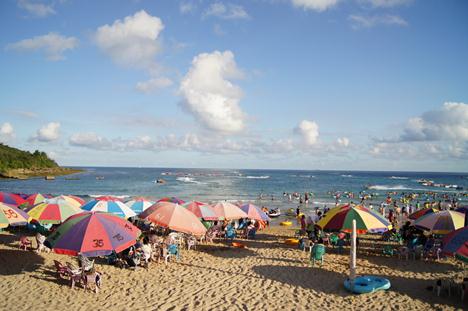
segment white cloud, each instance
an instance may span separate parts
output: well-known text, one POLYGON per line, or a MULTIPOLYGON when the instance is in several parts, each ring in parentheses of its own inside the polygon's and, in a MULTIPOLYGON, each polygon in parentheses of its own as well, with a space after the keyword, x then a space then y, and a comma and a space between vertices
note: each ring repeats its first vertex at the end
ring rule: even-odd
POLYGON ((338 0, 291 0, 293 5, 296 7, 302 8, 305 10, 313 10, 319 12, 321 12, 333 7, 338 3, 338 0))
POLYGON ((393 7, 403 5, 407 5, 413 2, 413 0, 359 0, 362 4, 366 4, 370 5, 374 7, 385 8, 393 7))
POLYGON ((316 144, 318 140, 319 136, 319 127, 317 123, 313 121, 303 120, 302 120, 294 130, 297 134, 301 135, 302 138, 306 145, 310 146, 316 144))
POLYGON ((246 11, 242 6, 238 5, 230 4, 226 5, 220 2, 214 2, 206 9, 203 16, 206 17, 213 16, 224 19, 246 19, 250 18, 249 14, 246 11))
POLYGON ((88 132, 84 133, 77 133, 72 135, 69 139, 69 144, 73 146, 84 147, 92 149, 103 150, 111 148, 112 144, 109 140, 100 136, 93 132, 88 132))
POLYGON ((26 10, 29 13, 37 17, 46 17, 48 16, 56 13, 52 5, 51 4, 47 5, 43 3, 31 1, 29 0, 18 0, 17 4, 19 8, 26 10))
POLYGON ((125 17, 123 21, 117 20, 111 25, 105 25, 98 28, 94 37, 96 43, 101 50, 112 58, 117 64, 127 66, 132 66, 144 68, 151 66, 154 62, 154 57, 160 48, 160 44, 158 40, 163 29, 164 25, 160 18, 152 16, 141 10, 133 15, 125 17))
POLYGON ((147 81, 137 83, 136 88, 139 91, 145 93, 150 93, 159 89, 168 87, 172 85, 174 83, 168 78, 164 77, 161 77, 157 78, 153 78, 147 81))
POLYGON ((184 98, 183 105, 201 124, 207 128, 218 132, 229 133, 234 133, 243 130, 245 125, 244 122, 245 116, 239 105, 239 102, 242 96, 242 90, 238 86, 233 84, 230 80, 243 77, 242 71, 238 68, 234 59, 234 54, 230 51, 221 52, 215 51, 211 53, 201 53, 192 60, 192 65, 180 84, 180 91, 184 98))
POLYGON ((39 51, 43 52, 48 60, 53 61, 57 61, 65 59, 63 53, 68 50, 72 50, 78 46, 78 39, 74 37, 66 37, 54 32, 51 32, 46 35, 38 36, 32 38, 19 41, 15 43, 8 44, 6 47, 7 50, 24 51, 24 52, 35 51, 39 51))
POLYGON ((31 140, 35 140, 43 142, 47 142, 56 141, 59 137, 59 135, 60 123, 56 122, 50 122, 42 127, 42 128, 38 129, 36 133, 32 138, 31 140))
POLYGON ((451 102, 447 102, 443 104, 442 109, 425 112, 421 116, 409 119, 403 131, 403 132, 397 140, 400 141, 437 141, 441 140, 450 141, 468 141, 468 104, 451 102))
POLYGON ((355 15, 351 15, 347 18, 350 20, 352 28, 354 29, 369 28, 380 25, 386 25, 407 26, 408 24, 404 19, 399 16, 395 15, 390 15, 375 15, 371 16, 355 15))
POLYGON ((181 14, 185 14, 190 13, 194 11, 196 7, 197 6, 192 3, 188 2, 181 2, 179 6, 179 10, 181 14))
POLYGON ((341 137, 343 138, 338 138, 337 141, 338 145, 344 147, 348 147, 350 142, 348 138, 346 137, 341 137))
POLYGON ((0 142, 6 142, 10 140, 10 139, 14 137, 14 129, 12 125, 8 122, 6 122, 2 124, 0 128, 0 142))

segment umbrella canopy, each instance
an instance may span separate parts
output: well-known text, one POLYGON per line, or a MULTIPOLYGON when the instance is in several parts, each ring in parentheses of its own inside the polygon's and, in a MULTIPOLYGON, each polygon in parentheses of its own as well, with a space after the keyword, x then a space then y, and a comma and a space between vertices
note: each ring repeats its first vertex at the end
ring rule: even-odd
POLYGON ((442 252, 447 255, 454 255, 465 262, 468 262, 468 226, 455 230, 444 237, 443 242, 444 246, 442 252))
POLYGON ((20 196, 16 194, 5 192, 0 192, 0 202, 6 203, 11 205, 15 205, 18 206, 28 202, 20 196))
POLYGON ((212 220, 218 220, 219 218, 212 208, 205 203, 196 201, 192 201, 183 205, 186 209, 190 211, 194 214, 199 218, 202 218, 209 221, 212 220))
POLYGON ((409 215, 409 219, 415 220, 420 218, 421 217, 426 215, 429 214, 437 212, 438 210, 434 208, 423 208, 425 209, 421 209, 409 215))
POLYGON ((209 206, 214 210, 218 217, 228 220, 235 220, 243 218, 248 218, 248 216, 245 212, 235 205, 228 202, 220 202, 209 206))
POLYGON ((249 203, 241 206, 240 209, 245 212, 248 216, 249 219, 252 219, 262 221, 269 221, 270 219, 267 214, 258 207, 255 205, 249 203))
POLYGON ((114 251, 118 253, 135 244, 137 239, 141 233, 139 229, 124 219, 108 213, 98 212, 84 212, 70 217, 51 234, 46 240, 45 245, 53 249, 56 253, 76 256, 80 253, 87 257, 92 257, 109 255, 114 251))
POLYGON ((72 195, 62 195, 58 197, 61 198, 76 206, 76 207, 80 207, 85 204, 85 200, 79 197, 72 195))
POLYGON ((26 201, 27 201, 29 205, 33 206, 40 203, 44 202, 47 199, 51 198, 53 196, 47 195, 45 195, 38 193, 34 194, 33 194, 27 197, 26 201))
POLYGON ((156 202, 154 202, 142 197, 136 197, 131 200, 126 202, 126 205, 130 207, 134 212, 138 214, 142 212, 155 203, 156 202))
POLYGON ((347 204, 349 205, 338 206, 332 209, 327 212, 324 217, 317 222, 317 225, 325 231, 341 231, 352 232, 352 221, 356 219, 356 228, 358 233, 375 232, 384 232, 391 229, 391 224, 380 214, 364 207, 359 205, 356 206, 347 204))
POLYGON ((8 204, 0 202, 0 228, 5 228, 10 225, 15 226, 20 225, 24 225, 28 223, 30 218, 28 214, 20 209, 13 205, 8 204))
POLYGON ((468 206, 462 206, 464 207, 460 207, 455 210, 455 211, 460 212, 465 214, 468 213, 468 206))
POLYGON ((185 203, 186 202, 176 197, 164 197, 160 199, 156 202, 168 202, 175 203, 181 205, 185 203))
POLYGON ((454 211, 440 211, 435 213, 429 214, 418 219, 414 223, 414 225, 419 228, 432 231, 432 233, 437 234, 446 234, 450 232, 463 227, 464 225, 464 219, 465 215, 461 213, 454 211))
POLYGON ((180 205, 169 202, 158 202, 150 207, 140 214, 140 218, 148 220, 160 226, 181 232, 200 236, 206 234, 206 228, 194 214, 180 205))
POLYGON ((80 208, 87 211, 96 211, 107 212, 118 216, 123 218, 127 218, 136 216, 136 213, 132 210, 125 204, 117 198, 109 196, 102 196, 94 199, 90 201, 80 208))
POLYGON ((70 216, 83 212, 80 208, 59 197, 55 198, 47 199, 42 203, 36 205, 27 211, 28 214, 32 219, 37 220, 41 224, 59 224, 66 220, 70 216))

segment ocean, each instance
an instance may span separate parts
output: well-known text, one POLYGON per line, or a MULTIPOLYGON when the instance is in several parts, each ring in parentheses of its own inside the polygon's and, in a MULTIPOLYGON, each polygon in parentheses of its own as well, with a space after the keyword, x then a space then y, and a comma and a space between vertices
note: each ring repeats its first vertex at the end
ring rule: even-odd
POLYGON ((372 194, 372 199, 368 201, 378 205, 385 200, 388 192, 394 192, 394 196, 398 197, 403 193, 420 193, 420 200, 434 200, 433 194, 437 194, 436 201, 447 198, 459 200, 459 205, 468 205, 468 173, 393 172, 335 171, 277 170, 192 169, 174 168, 133 168, 111 167, 81 167, 86 171, 78 174, 58 177, 54 180, 47 180, 40 178, 25 180, 0 180, 0 191, 20 193, 71 194, 80 196, 88 200, 99 195, 110 195, 117 196, 125 200, 133 196, 145 196, 156 199, 168 196, 174 196, 186 201, 195 200, 207 202, 223 200, 234 201, 249 201, 260 206, 271 208, 280 207, 283 212, 291 208, 295 209, 299 203, 298 199, 289 200, 284 194, 297 192, 303 196, 305 192, 313 193, 308 202, 300 207, 304 211, 335 205, 335 193, 341 193, 340 203, 352 202, 360 203, 359 195, 372 194), (457 185, 460 189, 429 186, 421 185, 421 179, 432 181, 436 184, 457 185), (166 182, 162 184, 154 182, 160 178, 166 182), (348 193, 354 193, 353 197, 348 193))

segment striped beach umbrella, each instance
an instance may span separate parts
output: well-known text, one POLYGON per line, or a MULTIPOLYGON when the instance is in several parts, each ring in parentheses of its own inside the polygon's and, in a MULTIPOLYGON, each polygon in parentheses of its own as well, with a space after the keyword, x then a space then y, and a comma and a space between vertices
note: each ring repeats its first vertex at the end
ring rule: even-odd
POLYGON ((0 228, 5 228, 10 225, 12 226, 25 225, 29 222, 30 218, 28 214, 20 209, 13 205, 8 204, 0 202, 0 228))
POLYGON ((77 256, 80 252, 83 256, 92 257, 109 255, 114 251, 118 253, 135 244, 137 239, 141 233, 139 229, 124 219, 108 213, 96 212, 84 212, 70 217, 51 234, 46 240, 45 245, 52 249, 55 253, 77 256))
POLYGON ((110 196, 102 196, 94 199, 85 204, 80 208, 86 211, 97 211, 106 212, 125 218, 125 219, 136 216, 136 213, 132 210, 124 203, 120 199, 110 196))
POLYGON ((221 219, 230 220, 236 220, 244 218, 248 218, 247 214, 237 206, 231 203, 227 202, 219 202, 210 206, 221 219))
POLYGON ((361 205, 352 205, 349 204, 341 206, 333 208, 326 213, 323 218, 318 221, 317 225, 325 231, 339 231, 352 232, 352 221, 356 219, 356 228, 358 233, 364 233, 368 232, 375 233, 379 233, 387 231, 392 227, 388 220, 382 215, 361 205))
POLYGON ((419 218, 428 214, 434 213, 438 211, 438 209, 432 208, 423 208, 425 209, 421 209, 411 214, 410 214, 408 218, 414 220, 419 219, 419 218))
POLYGON ((72 195, 61 195, 57 198, 59 198, 63 199, 76 206, 76 207, 80 207, 85 204, 85 200, 79 197, 72 195))
POLYGON ((202 219, 210 221, 213 220, 218 220, 219 218, 216 214, 212 208, 205 203, 196 201, 192 201, 187 203, 186 203, 182 206, 194 214, 199 218, 204 218, 202 219))
POLYGON ((426 230, 428 230, 435 234, 446 234, 450 232, 463 227, 464 226, 465 214, 454 211, 450 211, 446 210, 433 213, 429 214, 418 219, 414 222, 414 226, 426 230))
POLYGON ((5 192, 0 192, 0 202, 6 203, 11 205, 15 205, 18 206, 27 203, 27 201, 20 196, 16 194, 5 192))
POLYGON ((140 218, 149 220, 157 225, 177 231, 198 236, 204 235, 206 232, 206 228, 197 217, 196 215, 180 205, 169 202, 158 202, 147 209, 139 215, 140 218))
POLYGON ((136 197, 131 200, 126 202, 126 205, 130 207, 134 212, 138 214, 142 212, 155 203, 155 202, 149 200, 143 197, 136 197))
POLYGON ((55 198, 47 199, 43 202, 34 206, 27 212, 29 216, 33 219, 37 221, 41 224, 59 224, 65 221, 69 217, 78 213, 84 212, 80 208, 59 197, 55 198))
POLYGON ((47 199, 49 199, 53 196, 49 195, 45 195, 38 193, 37 193, 29 196, 28 196, 26 200, 30 206, 34 206, 35 205, 43 202, 47 199))
POLYGON ((456 230, 446 235, 443 240, 443 244, 444 246, 442 251, 444 254, 454 256, 459 259, 467 263, 468 263, 468 226, 464 227, 456 230))
POLYGON ((160 199, 156 202, 168 202, 175 203, 181 205, 182 205, 186 202, 176 197, 164 197, 160 199))
POLYGON ((240 209, 244 211, 248 216, 249 219, 252 219, 262 221, 270 221, 270 219, 267 214, 258 207, 258 206, 249 203, 241 206, 240 209))

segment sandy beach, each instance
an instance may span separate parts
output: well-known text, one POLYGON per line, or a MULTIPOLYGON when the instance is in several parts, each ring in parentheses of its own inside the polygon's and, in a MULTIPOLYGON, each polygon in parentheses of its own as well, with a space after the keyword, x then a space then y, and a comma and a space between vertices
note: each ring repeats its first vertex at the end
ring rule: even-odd
POLYGON ((180 262, 173 261, 166 266, 162 263, 151 263, 148 269, 140 268, 136 271, 118 268, 99 262, 96 269, 104 273, 102 289, 98 294, 80 287, 72 290, 67 282, 56 278, 53 260, 76 262, 72 257, 50 253, 37 254, 32 251, 23 251, 18 248, 18 236, 4 231, 0 233, 0 288, 3 298, 0 310, 24 310, 29 309, 52 310, 56 309, 81 310, 187 310, 333 310, 345 307, 352 310, 453 310, 467 308, 460 300, 459 296, 449 296, 445 293, 438 297, 426 288, 434 283, 434 279, 443 278, 459 273, 460 265, 451 259, 440 262, 408 261, 367 254, 363 240, 358 259, 358 274, 370 274, 384 276, 392 282, 391 290, 365 295, 351 295, 341 285, 348 271, 348 250, 341 256, 329 247, 323 267, 311 267, 308 258, 308 253, 284 244, 284 239, 293 235, 295 229, 274 227, 260 232, 256 240, 242 241, 247 247, 243 249, 230 248, 224 243, 201 245, 195 250, 183 251, 180 262))

